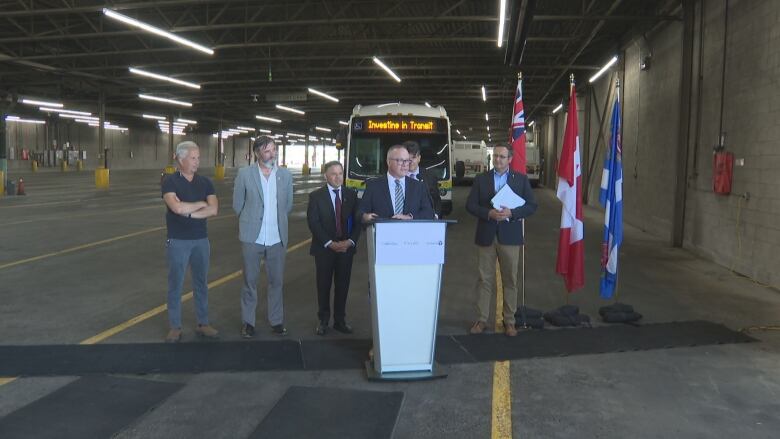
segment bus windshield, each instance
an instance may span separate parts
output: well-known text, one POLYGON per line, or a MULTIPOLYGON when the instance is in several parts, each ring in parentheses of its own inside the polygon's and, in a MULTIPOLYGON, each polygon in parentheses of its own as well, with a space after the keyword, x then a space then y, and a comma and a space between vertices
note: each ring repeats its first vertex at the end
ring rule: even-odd
MULTIPOLYGON (((367 132, 354 129, 351 134, 349 153, 348 177, 355 179, 365 179, 384 175, 387 171, 386 157, 387 151, 391 146, 411 140, 418 142, 421 152, 421 158, 420 167, 429 170, 440 180, 446 180, 450 178, 450 150, 446 131, 442 132, 421 133, 385 132, 367 132)), ((441 123, 446 125, 446 120, 441 120, 441 123)))

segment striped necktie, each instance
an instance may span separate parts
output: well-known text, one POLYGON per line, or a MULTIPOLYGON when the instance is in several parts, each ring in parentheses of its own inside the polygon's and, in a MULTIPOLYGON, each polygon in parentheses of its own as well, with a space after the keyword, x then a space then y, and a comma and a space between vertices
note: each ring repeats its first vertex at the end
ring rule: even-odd
POLYGON ((399 179, 395 179, 395 191, 394 214, 397 215, 403 213, 404 201, 404 196, 402 188, 399 179))

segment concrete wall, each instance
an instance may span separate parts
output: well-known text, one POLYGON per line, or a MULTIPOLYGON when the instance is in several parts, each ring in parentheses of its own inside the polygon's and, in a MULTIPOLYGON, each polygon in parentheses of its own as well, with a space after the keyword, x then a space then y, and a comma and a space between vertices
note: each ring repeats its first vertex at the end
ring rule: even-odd
MULTIPOLYGON (((588 190, 589 205, 598 206, 598 191, 605 150, 605 142, 609 142, 609 117, 613 100, 606 100, 611 80, 621 78, 621 102, 623 110, 624 221, 671 242, 674 217, 674 194, 677 183, 686 185, 684 247, 760 282, 780 287, 780 152, 780 83, 780 30, 777 26, 780 16, 780 2, 769 0, 729 0, 726 57, 725 93, 721 94, 725 1, 704 1, 701 27, 698 20, 703 4, 697 3, 694 33, 693 78, 690 88, 692 108, 689 120, 681 120, 683 22, 670 22, 646 35, 647 42, 639 38, 626 42, 612 76, 605 75, 590 88, 583 86, 588 78, 578 78, 578 103, 583 161, 588 167, 596 155, 588 190), (712 148, 718 142, 721 99, 724 98, 723 129, 726 133, 726 148, 745 164, 734 168, 732 196, 715 195, 712 189, 712 148), (688 148, 687 175, 678 176, 676 170, 679 148, 688 148), (679 140, 680 123, 689 123, 690 135, 687 145, 679 140), (652 64, 648 70, 639 70, 640 58, 652 52, 652 64), (603 139, 598 137, 599 120, 606 102, 603 139), (701 78, 699 80, 699 39, 701 34, 701 78), (740 196, 750 192, 749 202, 740 196)), ((540 143, 547 157, 547 185, 554 190, 556 180, 553 166, 560 151, 566 115, 560 112, 553 116, 536 118, 543 133, 540 143)))

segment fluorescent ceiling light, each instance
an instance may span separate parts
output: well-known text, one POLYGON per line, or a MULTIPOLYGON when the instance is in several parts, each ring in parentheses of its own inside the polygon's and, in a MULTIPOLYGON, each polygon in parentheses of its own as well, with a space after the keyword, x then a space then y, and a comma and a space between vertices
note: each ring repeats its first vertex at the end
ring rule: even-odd
POLYGON ((306 138, 306 136, 301 134, 295 133, 287 133, 288 138, 290 136, 302 138, 306 138))
POLYGON ((156 79, 187 87, 196 89, 200 89, 201 85, 190 82, 181 80, 171 77, 138 69, 136 68, 130 67, 129 70, 131 73, 156 79))
POLYGON ((497 47, 502 47, 504 34, 505 11, 506 7, 506 0, 500 0, 499 13, 499 24, 497 42, 497 47))
POLYGON ((277 123, 281 123, 282 121, 278 119, 268 117, 259 115, 254 116, 259 120, 263 120, 272 122, 277 123))
POLYGON ((268 134, 271 134, 272 132, 271 130, 261 129, 257 129, 256 131, 268 134))
POLYGON ((40 112, 41 111, 50 112, 63 113, 70 114, 87 116, 91 116, 91 113, 87 112, 78 111, 72 110, 68 110, 56 108, 43 107, 39 107, 40 112))
POLYGON ((139 98, 149 100, 176 105, 188 107, 192 107, 192 103, 164 98, 150 95, 142 94, 138 94, 139 98))
POLYGON ((277 104, 274 106, 278 109, 294 113, 301 115, 305 115, 305 112, 297 109, 277 104))
POLYGON ((331 129, 324 127, 315 126, 315 129, 319 131, 326 132, 331 132, 331 129))
POLYGON ((344 126, 348 126, 349 124, 348 122, 339 120, 338 122, 339 124, 344 126))
POLYGON ((563 106, 562 103, 558 105, 552 112, 552 114, 554 114, 561 110, 563 106))
POLYGON ((256 129, 251 127, 237 126, 238 129, 253 131, 257 130, 256 129))
POLYGON ((489 121, 489 118, 488 113, 485 113, 485 120, 488 121, 489 121))
POLYGON ((398 82, 400 83, 402 79, 398 77, 391 69, 375 56, 374 55, 373 60, 373 61, 383 69, 392 77, 398 82))
POLYGON ((426 101, 424 104, 429 108, 432 108, 430 104, 426 101))
POLYGON ((338 103, 339 101, 340 100, 330 95, 311 88, 307 88, 309 92, 314 94, 332 101, 338 103))
POLYGON ((84 123, 90 124, 95 122, 94 120, 88 119, 79 118, 74 120, 77 122, 84 123))
POLYGON ((191 124, 197 124, 198 122, 194 120, 190 120, 181 118, 178 118, 177 121, 178 122, 186 123, 191 124))
POLYGON ((589 83, 593 83, 596 80, 613 65, 617 62, 618 58, 617 56, 613 56, 597 73, 590 77, 589 82, 589 83))
POLYGON ((459 135, 463 135, 462 134, 457 128, 456 131, 459 135))
POLYGON ((464 140, 467 140, 467 137, 466 136, 462 136, 464 140))
POLYGON ((62 103, 58 103, 28 99, 22 99, 21 101, 23 104, 32 105, 61 108, 64 106, 62 103))
POLYGON ((318 137, 314 136, 309 135, 311 136, 307 137, 310 139, 308 140, 314 140, 314 141, 318 140, 318 137))
POLYGON ((45 124, 46 122, 42 120, 28 119, 21 118, 17 116, 8 115, 10 116, 6 116, 5 120, 15 122, 22 123, 41 124, 45 124))
POLYGON ((486 91, 485 86, 482 86, 481 88, 482 98, 483 102, 486 102, 486 91))
POLYGON ((80 119, 82 119, 98 121, 99 119, 98 117, 92 116, 82 115, 78 115, 65 113, 61 113, 57 115, 61 118, 80 119))
POLYGON ((535 121, 532 121, 528 123, 529 128, 530 127, 534 125, 535 123, 535 121))
POLYGON ((490 131, 490 126, 488 126, 486 127, 488 132, 490 131))
POLYGON ((153 119, 161 121, 165 121, 168 120, 164 117, 155 115, 147 114, 142 114, 142 117, 148 119, 153 119))
POLYGON ((109 17, 146 31, 171 40, 178 43, 208 54, 212 56, 215 52, 211 49, 183 38, 158 28, 118 13, 105 7, 102 12, 109 17))

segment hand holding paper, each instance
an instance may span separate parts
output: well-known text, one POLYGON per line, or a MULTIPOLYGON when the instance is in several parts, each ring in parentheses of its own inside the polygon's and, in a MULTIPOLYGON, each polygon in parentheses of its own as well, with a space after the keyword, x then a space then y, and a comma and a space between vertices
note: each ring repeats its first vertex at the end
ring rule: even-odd
POLYGON ((491 200, 492 204, 495 208, 500 210, 504 207, 511 209, 523 206, 525 204, 525 200, 514 192, 508 184, 503 186, 491 200))

